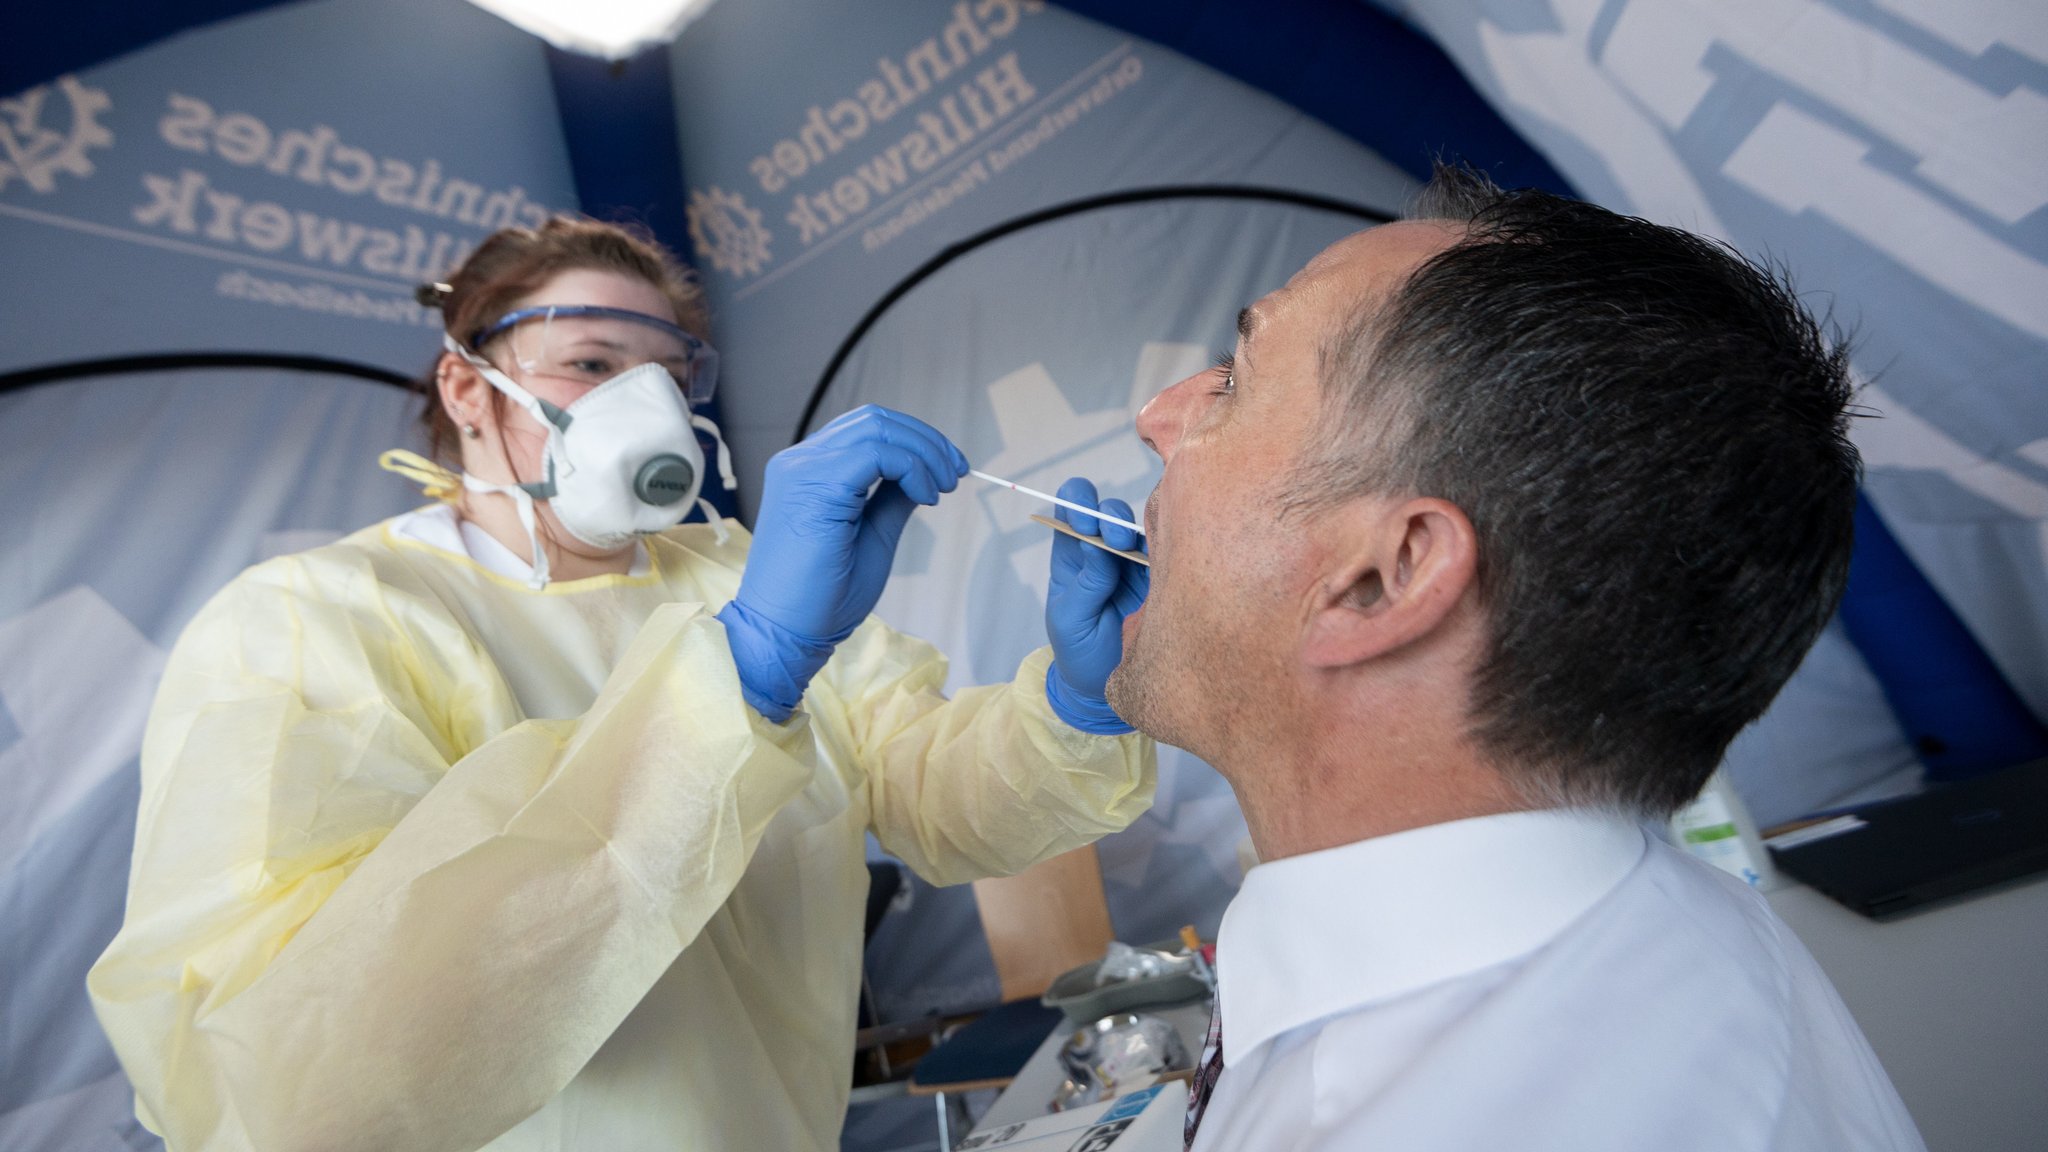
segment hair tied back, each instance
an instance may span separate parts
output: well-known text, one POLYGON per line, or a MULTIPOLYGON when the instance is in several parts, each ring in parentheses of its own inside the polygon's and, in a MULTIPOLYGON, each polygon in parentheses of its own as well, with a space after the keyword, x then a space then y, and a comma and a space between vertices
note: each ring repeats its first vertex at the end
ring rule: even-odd
POLYGON ((414 292, 415 299, 422 307, 439 309, 454 291, 452 285, 444 282, 429 282, 417 286, 414 292))

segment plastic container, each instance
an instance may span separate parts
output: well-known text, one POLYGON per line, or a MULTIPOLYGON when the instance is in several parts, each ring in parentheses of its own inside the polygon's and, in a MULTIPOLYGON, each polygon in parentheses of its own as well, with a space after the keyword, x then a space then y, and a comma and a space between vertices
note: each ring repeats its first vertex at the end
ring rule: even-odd
POLYGON ((1781 883, 1744 804, 1722 772, 1716 771, 1698 797, 1671 817, 1670 829, 1673 842, 1684 850, 1764 891, 1774 891, 1781 883))
MULTIPOLYGON (((1093 981, 1100 962, 1092 962, 1065 972, 1055 979, 1041 998, 1042 1003, 1061 1012, 1074 1023, 1082 1024, 1145 1006, 1166 1005, 1188 1002, 1208 995, 1208 988, 1192 971, 1096 986, 1093 981)), ((1180 951, 1182 942, 1175 939, 1150 943, 1144 947, 1162 951, 1180 951)))

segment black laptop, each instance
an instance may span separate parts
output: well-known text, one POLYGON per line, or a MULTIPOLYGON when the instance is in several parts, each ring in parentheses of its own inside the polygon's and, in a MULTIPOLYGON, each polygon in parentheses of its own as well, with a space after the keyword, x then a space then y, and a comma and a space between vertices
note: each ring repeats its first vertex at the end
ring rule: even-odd
POLYGON ((1909 797, 1873 803, 1771 840, 1771 852, 1780 869, 1856 911, 1881 921, 1929 904, 2048 870, 2048 758, 1968 780, 1938 786, 1909 797))

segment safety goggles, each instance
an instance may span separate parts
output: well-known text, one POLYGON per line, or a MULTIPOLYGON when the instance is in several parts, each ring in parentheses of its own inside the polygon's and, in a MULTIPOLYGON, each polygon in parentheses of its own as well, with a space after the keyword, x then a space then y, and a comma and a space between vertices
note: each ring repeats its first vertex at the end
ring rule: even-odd
POLYGON ((715 394, 718 355, 711 346, 669 321, 632 311, 598 306, 539 306, 517 310, 474 332, 469 345, 480 352, 486 343, 504 336, 517 367, 526 374, 594 386, 647 363, 658 363, 677 381, 691 405, 704 404, 715 394))

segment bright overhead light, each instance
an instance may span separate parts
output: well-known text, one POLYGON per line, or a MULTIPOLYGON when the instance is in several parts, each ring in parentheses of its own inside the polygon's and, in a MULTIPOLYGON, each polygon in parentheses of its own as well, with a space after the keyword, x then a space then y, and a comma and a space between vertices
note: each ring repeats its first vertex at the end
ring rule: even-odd
POLYGON ((687 24, 703 13, 714 0, 470 0, 474 4, 563 49, 615 60, 626 58, 647 47, 673 40, 687 24))

